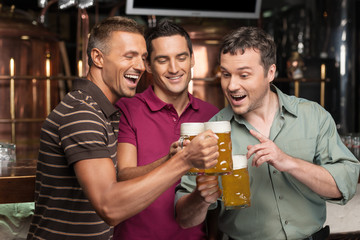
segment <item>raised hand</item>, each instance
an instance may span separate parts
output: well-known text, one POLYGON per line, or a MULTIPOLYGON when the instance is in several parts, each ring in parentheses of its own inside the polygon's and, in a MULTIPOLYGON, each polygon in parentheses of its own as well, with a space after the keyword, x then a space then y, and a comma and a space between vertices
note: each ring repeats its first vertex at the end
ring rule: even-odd
POLYGON ((255 145, 251 145, 247 146, 248 151, 247 158, 250 158, 253 154, 252 166, 260 167, 262 164, 266 162, 270 164, 280 171, 286 171, 292 168, 294 163, 292 160, 293 158, 289 156, 279 149, 277 145, 272 141, 267 138, 261 134, 253 130, 250 130, 250 133, 260 141, 260 143, 255 145))
POLYGON ((210 130, 208 130, 198 135, 190 142, 185 141, 186 147, 182 150, 186 152, 185 153, 191 167, 193 167, 201 169, 205 169, 210 168, 216 165, 218 156, 219 156, 217 143, 218 139, 217 135, 210 130))

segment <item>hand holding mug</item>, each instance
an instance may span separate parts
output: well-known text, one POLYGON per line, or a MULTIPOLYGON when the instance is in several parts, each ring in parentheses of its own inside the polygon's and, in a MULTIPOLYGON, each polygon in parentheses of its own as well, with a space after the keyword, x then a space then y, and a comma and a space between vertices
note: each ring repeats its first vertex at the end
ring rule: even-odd
POLYGON ((209 176, 203 175, 205 176, 198 176, 196 179, 197 186, 196 187, 196 191, 202 199, 205 202, 209 204, 216 202, 219 197, 221 196, 221 192, 220 188, 218 184, 218 177, 216 176, 209 176))
POLYGON ((216 165, 218 156, 219 156, 218 149, 217 140, 218 142, 218 137, 210 129, 204 132, 199 134, 191 140, 191 141, 183 150, 185 153, 187 159, 190 166, 201 169, 205 169, 210 168, 216 165))

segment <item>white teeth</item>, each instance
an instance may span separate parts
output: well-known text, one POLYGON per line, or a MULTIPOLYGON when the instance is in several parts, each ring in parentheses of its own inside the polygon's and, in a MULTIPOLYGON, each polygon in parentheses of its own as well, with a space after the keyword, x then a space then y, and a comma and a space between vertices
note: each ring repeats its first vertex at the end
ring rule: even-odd
POLYGON ((181 76, 178 76, 174 77, 168 77, 168 79, 173 80, 179 79, 181 76))
POLYGON ((132 75, 126 74, 125 77, 128 78, 136 80, 140 77, 137 75, 132 75))

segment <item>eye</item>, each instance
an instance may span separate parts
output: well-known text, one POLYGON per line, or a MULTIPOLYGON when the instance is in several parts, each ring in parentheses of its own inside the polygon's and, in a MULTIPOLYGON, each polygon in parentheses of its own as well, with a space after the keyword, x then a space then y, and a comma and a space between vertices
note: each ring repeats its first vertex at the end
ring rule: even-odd
POLYGON ((186 61, 187 60, 187 56, 186 55, 182 55, 178 57, 178 60, 181 61, 186 61))
POLYGON ((136 55, 133 53, 128 53, 124 55, 125 58, 130 60, 136 55))
POLYGON ((249 76, 249 74, 247 73, 241 73, 240 76, 242 78, 248 78, 249 76))
POLYGON ((222 71, 221 74, 222 79, 223 78, 227 78, 231 77, 231 74, 227 73, 229 72, 222 71))
POLYGON ((161 64, 162 64, 166 63, 167 59, 168 58, 162 57, 161 58, 157 58, 156 61, 161 64))

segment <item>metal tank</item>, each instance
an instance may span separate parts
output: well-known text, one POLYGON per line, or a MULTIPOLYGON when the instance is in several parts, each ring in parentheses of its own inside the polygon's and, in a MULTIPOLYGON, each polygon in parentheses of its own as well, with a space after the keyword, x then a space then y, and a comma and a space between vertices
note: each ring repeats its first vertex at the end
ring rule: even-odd
POLYGON ((60 54, 58 41, 55 35, 46 29, 25 12, 17 11, 14 6, 8 7, 0 5, 0 117, 0 142, 10 142, 16 144, 16 154, 17 160, 33 160, 37 158, 39 146, 39 138, 41 125, 43 121, 52 108, 59 103, 58 82, 54 77, 60 72, 60 54))
POLYGON ((222 24, 216 24, 204 26, 193 24, 184 24, 183 26, 188 33, 192 41, 193 48, 195 59, 195 65, 193 69, 193 78, 189 85, 189 90, 194 96, 210 103, 221 109, 227 104, 221 88, 220 79, 220 75, 218 58, 220 43, 224 35, 230 31, 230 28, 222 24))

